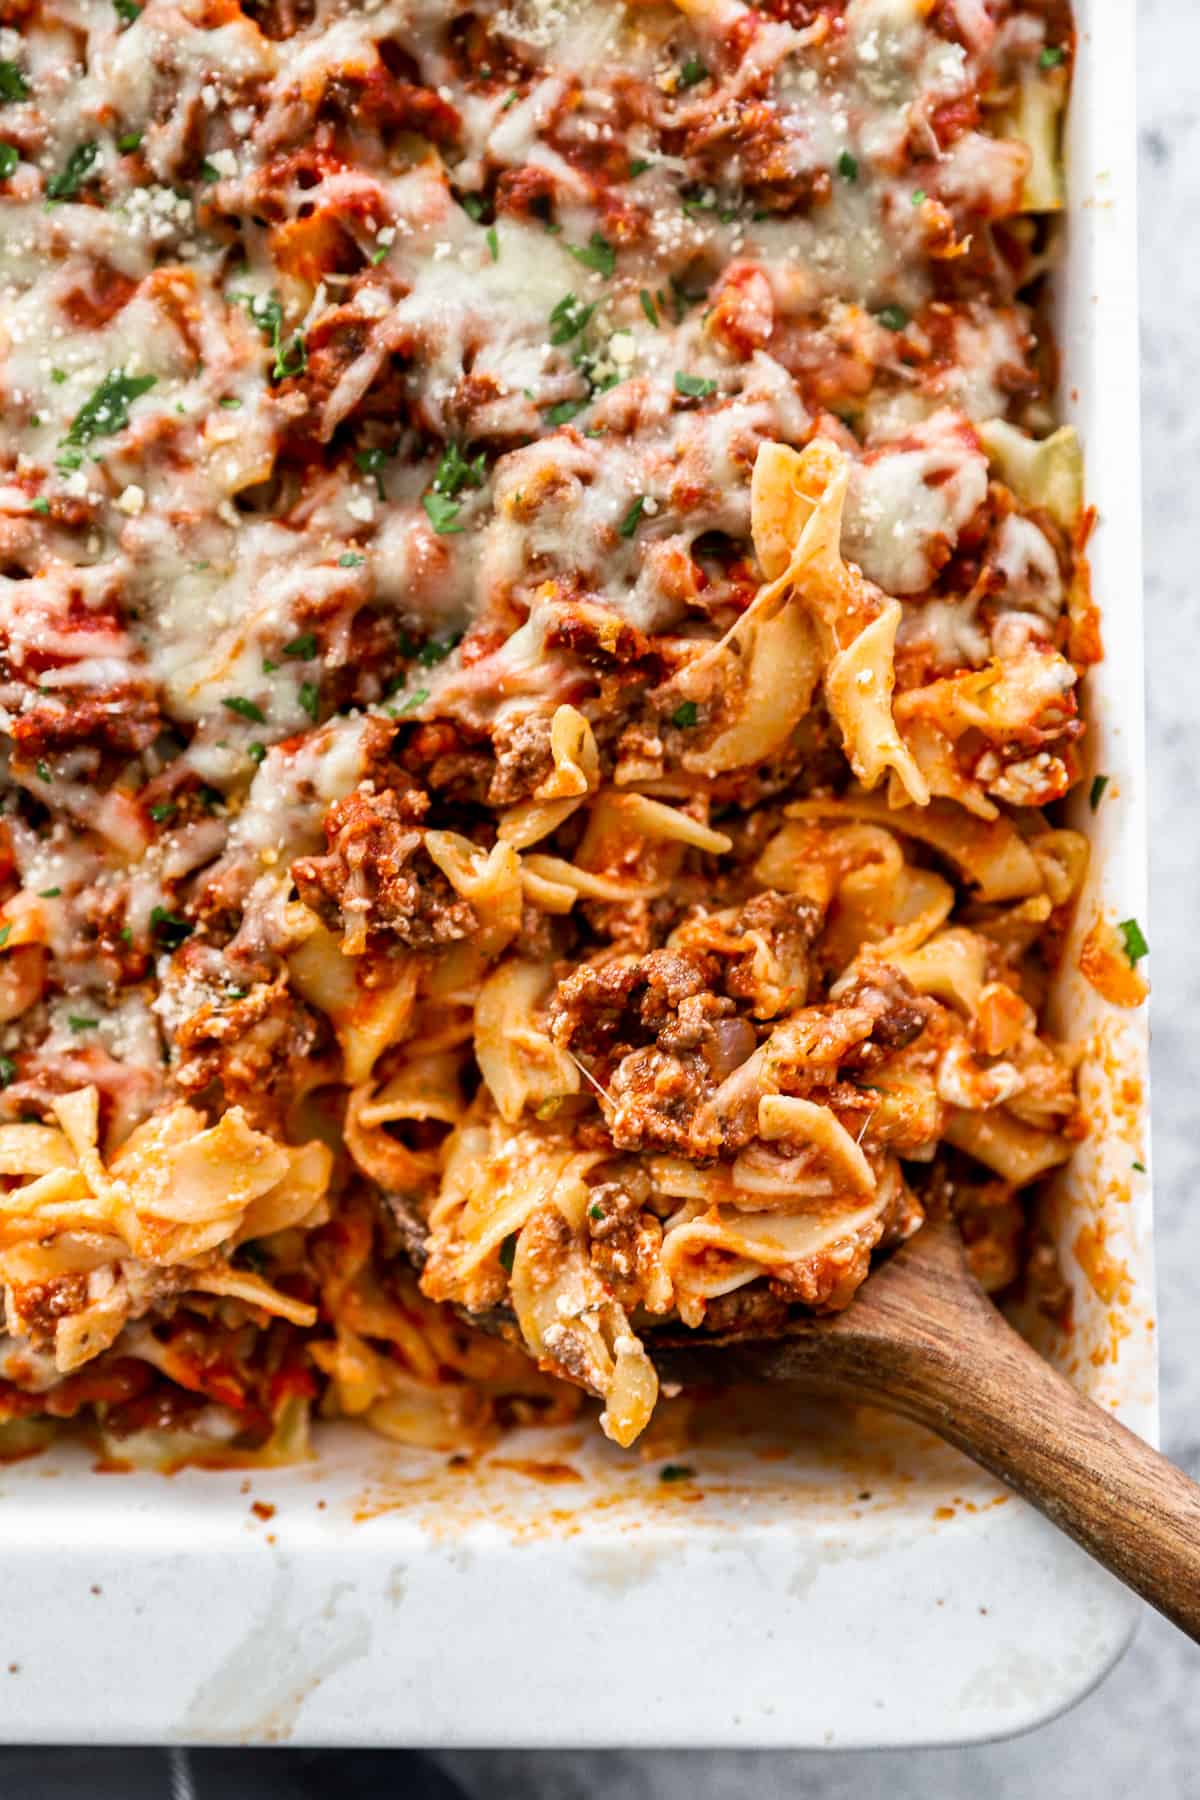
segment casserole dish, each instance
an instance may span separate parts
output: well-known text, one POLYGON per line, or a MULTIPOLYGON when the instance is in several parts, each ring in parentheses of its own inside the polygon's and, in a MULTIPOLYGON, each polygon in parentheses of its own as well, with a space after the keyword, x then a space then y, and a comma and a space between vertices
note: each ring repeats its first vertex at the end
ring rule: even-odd
MULTIPOLYGON (((782 1422, 741 1401, 687 1453, 695 1481, 662 1481, 662 1460, 638 1464, 576 1430, 514 1438, 478 1460, 435 1458, 331 1430, 318 1463, 277 1472, 96 1476, 87 1457, 66 1447, 4 1473, 2 1568, 21 1606, 11 1609, 3 1733, 12 1740, 493 1744, 879 1745, 966 1741, 1028 1727, 1075 1699, 1104 1673, 1129 1637, 1134 1602, 1013 1500, 921 1435, 882 1419, 835 1416, 808 1404, 782 1422)), ((1100 907, 1144 919, 1144 796, 1136 524, 1129 496, 1137 434, 1131 93, 1133 5, 1079 6, 1080 53, 1070 131, 1071 218, 1059 291, 1064 413, 1082 432, 1100 527, 1093 545, 1107 656, 1090 676, 1091 764, 1111 785, 1092 832, 1096 850, 1076 929, 1081 936, 1100 907)), ((1088 1049, 1083 1087, 1094 1132, 1047 1207, 1076 1305, 1068 1368, 1087 1390, 1141 1431, 1154 1430, 1153 1328, 1144 1140, 1145 1021, 1113 1013, 1074 975, 1076 942, 1066 955, 1053 1026, 1088 1049)))

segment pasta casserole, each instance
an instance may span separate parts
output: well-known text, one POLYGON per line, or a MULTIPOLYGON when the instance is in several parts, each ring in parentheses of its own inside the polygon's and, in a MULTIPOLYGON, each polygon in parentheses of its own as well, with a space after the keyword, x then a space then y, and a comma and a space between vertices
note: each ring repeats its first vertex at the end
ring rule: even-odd
MULTIPOLYGON (((514 1421, 560 1418, 591 1393, 609 1437, 630 1445, 655 1407, 654 1329, 774 1329, 794 1310, 846 1307, 880 1254, 949 1202, 989 1287, 1024 1278, 1050 1307, 1062 1288, 1021 1197, 1081 1135, 1073 1056, 1038 1021, 1087 862, 1087 842, 1048 812, 1083 775, 1078 679, 1099 652, 1078 441, 1056 422, 1047 299, 1073 38, 1066 0, 3 0, 0 45, 2 907, 0 917, 1 1416, 10 1450, 77 1416, 114 1441, 268 1458, 298 1454, 313 1410, 436 1448, 514 1421)), ((1138 999, 1139 932, 1091 943, 1096 978, 1138 999)))

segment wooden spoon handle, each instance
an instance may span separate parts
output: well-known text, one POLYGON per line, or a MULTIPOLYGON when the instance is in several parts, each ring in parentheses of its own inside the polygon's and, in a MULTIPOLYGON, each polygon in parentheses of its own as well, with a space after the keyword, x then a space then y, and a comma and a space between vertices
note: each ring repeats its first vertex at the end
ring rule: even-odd
POLYGON ((971 1341, 957 1351, 952 1379, 948 1379, 945 1347, 929 1343, 909 1347, 903 1384, 891 1379, 884 1403, 927 1425, 1008 1484, 1194 1640, 1200 1641, 1200 1487, 1098 1405, 1086 1399, 1011 1328, 997 1311, 977 1315, 971 1341))

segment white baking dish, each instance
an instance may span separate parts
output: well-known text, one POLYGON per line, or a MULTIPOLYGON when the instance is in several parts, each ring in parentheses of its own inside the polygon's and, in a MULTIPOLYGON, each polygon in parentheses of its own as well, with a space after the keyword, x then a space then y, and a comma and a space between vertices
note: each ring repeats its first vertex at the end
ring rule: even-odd
MULTIPOLYGON (((101 1476, 68 1451, 0 1471, 0 1582, 6 1599, 0 1677, 0 1737, 18 1741, 306 1742, 331 1744, 872 1746, 961 1742, 1025 1729, 1074 1701, 1104 1674, 1130 1637, 1136 1603, 1034 1514, 925 1435, 880 1418, 834 1418, 775 1397, 798 1414, 786 1433, 687 1451, 698 1481, 664 1485, 655 1462, 636 1461, 582 1431, 512 1441, 464 1471, 349 1430, 326 1439, 320 1464, 246 1479, 238 1473, 101 1476), (583 1479, 534 1477, 516 1463, 565 1464, 583 1479)), ((1077 0, 1082 43, 1070 135, 1072 219, 1061 298, 1065 407, 1086 440, 1091 498, 1101 513, 1094 563, 1108 656, 1090 679, 1093 766, 1109 775, 1083 925, 1101 902, 1145 922, 1145 808, 1139 567, 1133 0, 1077 0)), ((1145 1018, 1113 1013, 1073 977, 1057 996, 1058 1026, 1093 1043, 1087 1083, 1100 1128, 1052 1210, 1077 1301, 1071 1368, 1083 1387, 1146 1435, 1156 1428, 1149 1200, 1144 1136, 1145 1018), (1108 1258, 1128 1271, 1122 1297, 1105 1306, 1084 1277, 1072 1245, 1102 1217, 1108 1258)))

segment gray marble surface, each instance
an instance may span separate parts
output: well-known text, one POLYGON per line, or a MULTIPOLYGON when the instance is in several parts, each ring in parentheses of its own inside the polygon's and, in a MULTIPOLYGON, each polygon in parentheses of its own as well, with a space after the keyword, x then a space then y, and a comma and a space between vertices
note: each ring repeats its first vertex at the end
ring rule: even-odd
MULTIPOLYGON (((1192 1241, 1200 1200, 1197 1061, 1200 1057, 1200 960, 1194 926, 1200 899, 1200 694, 1196 655, 1200 637, 1200 505, 1194 495, 1200 468, 1200 131, 1200 7, 1195 0, 1138 0, 1140 55, 1144 477, 1151 823, 1154 1132, 1165 1448, 1193 1476, 1200 1478, 1200 1267, 1192 1241)), ((719 1800, 744 1794, 765 1800, 821 1795, 829 1800, 900 1800, 968 1794, 975 1800, 1019 1800, 1053 1791, 1057 1800, 1096 1800, 1135 1792, 1151 1800, 1200 1792, 1200 1652, 1149 1613, 1132 1649, 1108 1681, 1072 1712, 1024 1739, 969 1750, 896 1754, 458 1754, 441 1759, 478 1800, 544 1795, 560 1800, 719 1800)))

